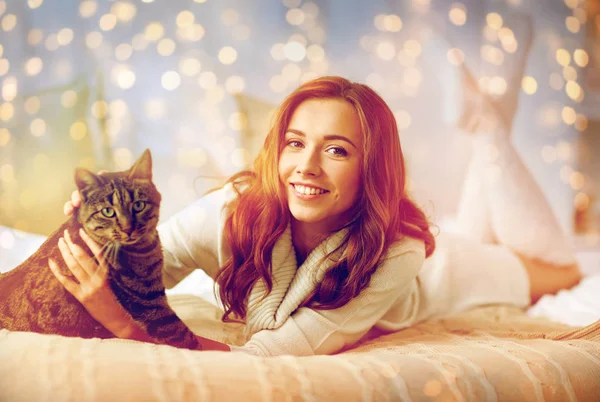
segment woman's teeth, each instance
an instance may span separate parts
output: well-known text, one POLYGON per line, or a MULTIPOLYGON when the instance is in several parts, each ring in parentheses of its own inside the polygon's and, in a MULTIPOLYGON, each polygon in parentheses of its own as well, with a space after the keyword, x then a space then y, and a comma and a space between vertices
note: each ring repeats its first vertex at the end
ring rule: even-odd
POLYGON ((309 195, 313 195, 322 194, 327 192, 327 190, 315 189, 316 188, 307 187, 300 185, 293 185, 296 190, 296 191, 302 194, 309 195))

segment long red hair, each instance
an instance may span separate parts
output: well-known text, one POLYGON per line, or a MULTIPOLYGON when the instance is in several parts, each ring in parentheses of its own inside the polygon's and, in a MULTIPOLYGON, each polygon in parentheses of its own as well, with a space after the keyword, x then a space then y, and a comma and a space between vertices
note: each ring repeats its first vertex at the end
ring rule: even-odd
POLYGON ((364 147, 361 180, 364 190, 356 205, 354 216, 347 224, 348 234, 340 246, 345 252, 326 273, 321 283, 301 305, 317 309, 334 309, 346 304, 366 287, 390 244, 406 235, 424 240, 426 257, 434 251, 435 241, 429 229, 430 225, 423 212, 407 195, 405 165, 395 118, 387 105, 379 95, 369 87, 340 77, 326 76, 304 83, 286 98, 278 108, 272 126, 254 163, 254 169, 240 172, 226 181, 233 184, 239 196, 225 224, 225 237, 231 249, 232 256, 221 268, 216 278, 219 288, 219 295, 225 309, 222 321, 232 321, 231 314, 242 320, 247 316, 246 303, 253 285, 260 279, 264 280, 269 293, 272 288, 271 253, 276 242, 286 229, 291 219, 285 187, 280 181, 278 171, 278 160, 284 145, 284 137, 294 111, 306 99, 342 99, 354 106, 360 121, 364 147))

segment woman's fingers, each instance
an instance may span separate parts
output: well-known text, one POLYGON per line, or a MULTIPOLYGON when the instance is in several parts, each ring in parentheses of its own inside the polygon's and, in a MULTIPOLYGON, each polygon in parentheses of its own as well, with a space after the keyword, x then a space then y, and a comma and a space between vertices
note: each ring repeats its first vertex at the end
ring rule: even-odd
POLYGON ((76 190, 72 192, 71 197, 71 203, 72 203, 74 208, 78 208, 81 204, 82 199, 81 198, 80 192, 77 190, 76 190))
POLYGON ((107 262, 101 246, 96 242, 85 232, 83 228, 80 228, 79 231, 80 236, 92 252, 97 260, 99 265, 97 268, 97 273, 101 276, 105 276, 108 272, 108 264, 107 262))
POLYGON ((65 276, 61 273, 57 263, 53 259, 48 259, 48 264, 51 271, 56 278, 66 290, 79 300, 79 294, 80 288, 79 284, 69 277, 65 276))
MULTIPOLYGON (((59 249, 64 260, 68 268, 75 277, 80 283, 86 280, 90 275, 87 270, 82 267, 79 260, 83 259, 81 252, 85 253, 80 247, 73 244, 70 241, 70 236, 68 235, 68 231, 65 230, 65 237, 68 237, 69 241, 71 244, 67 244, 67 240, 64 238, 60 238, 58 242, 59 249)), ((89 255, 87 259, 90 259, 89 255)))
POLYGON ((80 194, 78 190, 76 190, 72 192, 71 196, 71 200, 67 201, 64 205, 63 210, 64 214, 68 216, 72 215, 75 209, 79 207, 81 204, 81 198, 80 194))
MULTIPOLYGON (((100 268, 99 264, 94 257, 99 258, 96 254, 100 254, 101 250, 99 246, 94 241, 90 239, 88 240, 94 244, 94 249, 90 248, 94 255, 90 256, 86 250, 73 242, 69 233, 68 230, 65 230, 65 237, 66 243, 70 250, 73 256, 79 264, 80 267, 85 271, 88 276, 94 276, 100 268)), ((80 228, 80 234, 84 231, 80 228)))

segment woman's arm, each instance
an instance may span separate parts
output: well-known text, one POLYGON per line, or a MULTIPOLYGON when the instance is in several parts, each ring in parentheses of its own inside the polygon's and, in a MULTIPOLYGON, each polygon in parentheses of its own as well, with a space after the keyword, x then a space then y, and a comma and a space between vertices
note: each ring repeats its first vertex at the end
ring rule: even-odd
MULTIPOLYGON (((49 264, 51 271, 68 292, 76 298, 90 314, 97 321, 118 338, 134 340, 151 343, 157 343, 125 310, 118 301, 109 285, 108 277, 109 265, 102 254, 100 246, 88 236, 81 228, 79 234, 95 256, 98 263, 79 246, 73 243, 67 231, 65 231, 65 236, 59 240, 59 249, 68 268, 76 279, 76 281, 62 274, 56 262, 50 259, 49 264)), ((230 351, 229 347, 225 344, 198 336, 199 350, 213 350, 230 351)))
POLYGON ((241 351, 260 356, 292 355, 304 356, 336 353, 356 343, 365 335, 387 314, 394 329, 406 328, 414 323, 419 303, 418 283, 416 277, 422 266, 425 255, 423 244, 420 240, 419 245, 382 260, 369 285, 358 296, 342 307, 330 310, 318 310, 306 307, 298 308, 279 328, 262 330, 254 334, 244 346, 234 348, 234 352, 241 351))
POLYGON ((222 188, 203 196, 179 212, 157 227, 163 248, 164 261, 163 274, 163 282, 167 288, 173 287, 193 271, 198 268, 202 269, 208 276, 214 279, 221 266, 229 256, 223 254, 224 250, 229 248, 223 246, 225 241, 223 234, 225 222, 230 210, 228 205, 238 197, 231 183, 222 188))

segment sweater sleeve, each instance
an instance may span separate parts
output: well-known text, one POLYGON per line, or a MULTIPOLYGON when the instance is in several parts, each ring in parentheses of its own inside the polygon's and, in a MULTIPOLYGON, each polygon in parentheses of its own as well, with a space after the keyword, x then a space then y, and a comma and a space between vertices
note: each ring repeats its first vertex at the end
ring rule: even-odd
POLYGON ((339 308, 331 310, 316 310, 306 307, 298 308, 279 328, 272 330, 263 330, 255 333, 245 345, 240 347, 232 347, 232 352, 244 352, 259 356, 293 355, 298 356, 305 356, 321 354, 332 354, 359 341, 393 306, 398 329, 412 325, 419 302, 417 276, 425 257, 424 249, 415 248, 384 259, 372 277, 369 286, 347 304, 339 308))
POLYGON ((171 288, 181 281, 195 269, 199 268, 205 271, 213 279, 220 267, 228 257, 229 250, 223 238, 224 226, 228 213, 228 206, 237 196, 232 184, 227 184, 222 188, 206 195, 197 200, 159 226, 158 230, 162 245, 164 258, 163 281, 167 288, 171 288))

